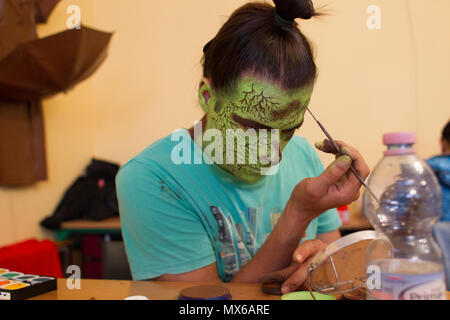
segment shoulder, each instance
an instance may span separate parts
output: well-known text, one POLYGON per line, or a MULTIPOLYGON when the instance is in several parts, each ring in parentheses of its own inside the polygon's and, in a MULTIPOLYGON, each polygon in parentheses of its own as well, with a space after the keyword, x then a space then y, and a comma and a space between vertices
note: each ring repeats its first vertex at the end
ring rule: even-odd
POLYGON ((187 148, 191 148, 191 140, 189 134, 186 130, 177 130, 171 134, 158 140, 147 147, 123 165, 119 171, 118 176, 119 181, 126 176, 141 177, 143 173, 147 174, 156 173, 160 174, 165 171, 177 167, 171 159, 174 148, 180 145, 184 146, 187 148))
POLYGON ((439 155, 441 156, 436 156, 426 160, 426 161, 435 172, 442 171, 450 171, 450 155, 439 155))
POLYGON ((172 162, 170 160, 170 151, 172 146, 171 135, 160 139, 144 149, 138 154, 124 164, 120 169, 116 177, 116 183, 118 190, 122 190, 130 188, 136 189, 140 185, 152 183, 159 177, 163 176, 165 171, 165 167, 170 166, 172 162))
POLYGON ((190 148, 191 139, 188 132, 185 130, 180 129, 175 131, 169 135, 158 140, 143 150, 137 155, 132 159, 144 164, 157 162, 162 163, 166 163, 166 161, 170 160, 173 149, 178 145, 182 145, 190 148))

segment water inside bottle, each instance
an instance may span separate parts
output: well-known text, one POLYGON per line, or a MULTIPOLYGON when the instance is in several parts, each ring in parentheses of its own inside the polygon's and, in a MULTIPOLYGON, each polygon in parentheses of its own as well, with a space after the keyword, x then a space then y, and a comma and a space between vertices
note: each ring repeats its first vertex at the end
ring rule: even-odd
POLYGON ((444 273, 442 265, 431 261, 427 261, 410 259, 383 259, 374 261, 370 264, 377 266, 380 272, 379 277, 379 282, 373 282, 371 287, 368 286, 367 295, 367 300, 446 300, 446 295, 444 281, 444 273), (377 284, 380 287, 374 288, 377 284))

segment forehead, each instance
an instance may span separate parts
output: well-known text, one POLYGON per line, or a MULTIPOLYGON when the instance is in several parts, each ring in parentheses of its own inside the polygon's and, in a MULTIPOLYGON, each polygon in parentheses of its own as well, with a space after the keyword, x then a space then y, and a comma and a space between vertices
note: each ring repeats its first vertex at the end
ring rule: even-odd
POLYGON ((288 90, 282 88, 278 85, 272 82, 264 80, 259 79, 255 77, 248 77, 242 77, 238 80, 236 84, 236 88, 233 93, 233 95, 241 96, 246 94, 255 96, 268 97, 274 100, 281 102, 288 102, 296 99, 299 100, 308 100, 312 92, 312 86, 305 87, 296 89, 292 89, 288 90))
POLYGON ((301 91, 307 91, 312 89, 312 86, 286 90, 276 83, 271 81, 262 79, 258 77, 250 76, 241 76, 236 82, 236 89, 250 89, 253 87, 259 90, 263 90, 267 91, 267 93, 275 95, 281 93, 285 95, 293 95, 297 94, 301 91))
POLYGON ((260 115, 264 114, 265 120, 270 120, 274 121, 286 118, 291 118, 300 115, 308 104, 311 97, 313 86, 296 89, 286 90, 273 83, 250 77, 244 77, 239 79, 233 92, 229 97, 235 105, 241 106, 240 112, 243 114, 251 114, 256 113, 260 115))

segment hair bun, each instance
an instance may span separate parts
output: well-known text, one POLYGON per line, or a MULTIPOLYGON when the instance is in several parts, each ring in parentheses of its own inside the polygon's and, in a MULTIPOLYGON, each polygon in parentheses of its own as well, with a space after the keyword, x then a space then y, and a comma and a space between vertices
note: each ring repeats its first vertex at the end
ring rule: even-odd
POLYGON ((311 0, 272 0, 275 4, 277 13, 285 20, 294 20, 297 18, 305 19, 307 20, 318 14, 315 11, 314 6, 311 0))

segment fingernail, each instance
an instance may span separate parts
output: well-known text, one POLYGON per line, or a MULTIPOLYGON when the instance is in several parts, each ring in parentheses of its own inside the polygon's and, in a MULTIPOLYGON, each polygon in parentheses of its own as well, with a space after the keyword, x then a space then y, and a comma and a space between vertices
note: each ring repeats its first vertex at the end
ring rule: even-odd
POLYGON ((316 148, 320 150, 323 150, 324 148, 324 142, 322 141, 318 142, 316 142, 315 145, 316 148))
POLYGON ((296 257, 297 262, 301 263, 302 262, 303 256, 301 254, 297 254, 296 257))
POLYGON ((344 169, 348 169, 352 162, 352 158, 350 156, 346 155, 342 156, 337 159, 337 164, 340 168, 344 169))
POLYGON ((289 293, 290 289, 289 286, 282 286, 281 291, 283 294, 289 293))

